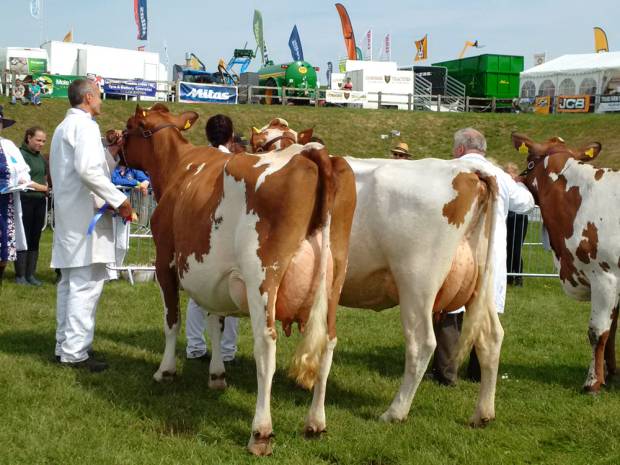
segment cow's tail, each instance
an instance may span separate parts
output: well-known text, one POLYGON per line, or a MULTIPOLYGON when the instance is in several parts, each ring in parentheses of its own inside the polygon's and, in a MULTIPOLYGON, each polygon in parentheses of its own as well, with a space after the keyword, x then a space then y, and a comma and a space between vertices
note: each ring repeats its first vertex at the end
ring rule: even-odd
POLYGON ((313 147, 309 150, 305 150, 302 154, 316 163, 319 169, 318 197, 317 206, 314 216, 316 220, 311 223, 309 234, 321 228, 321 248, 319 266, 319 271, 315 277, 319 285, 311 287, 316 289, 313 303, 306 323, 304 327, 302 339, 298 345, 290 366, 289 375, 301 386, 308 389, 312 388, 319 374, 320 362, 328 341, 327 317, 328 313, 328 285, 327 278, 328 262, 331 258, 330 247, 331 214, 333 210, 335 190, 335 179, 332 169, 332 165, 326 150, 322 148, 318 150, 313 147))
POLYGON ((482 191, 479 196, 479 204, 482 208, 472 237, 477 237, 476 254, 479 264, 478 276, 479 276, 473 296, 467 306, 463 322, 457 358, 459 365, 475 344, 480 340, 484 341, 493 336, 492 332, 497 328, 498 318, 496 309, 493 272, 493 244, 496 225, 496 216, 495 211, 498 207, 498 189, 496 180, 494 175, 478 171, 477 174, 481 182, 482 191))

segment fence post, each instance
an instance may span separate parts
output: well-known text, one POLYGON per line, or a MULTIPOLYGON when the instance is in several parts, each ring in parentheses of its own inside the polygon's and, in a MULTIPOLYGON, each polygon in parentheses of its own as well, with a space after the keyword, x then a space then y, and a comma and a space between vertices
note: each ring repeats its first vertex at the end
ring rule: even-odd
POLYGON ((315 100, 315 108, 318 108, 319 106, 320 93, 320 89, 316 88, 314 92, 315 100))
POLYGON ((441 104, 442 96, 440 93, 437 97, 437 111, 440 112, 441 112, 441 104))
POLYGON ((467 96, 466 95, 465 102, 465 112, 469 112, 470 111, 469 106, 469 98, 471 97, 467 96))
POLYGON ((253 103, 252 92, 252 86, 248 84, 247 89, 247 96, 248 100, 247 102, 248 104, 252 104, 253 103))
POLYGON ((408 95, 408 111, 412 111, 412 95, 410 92, 408 95))
POLYGON ((180 102, 180 81, 176 81, 176 87, 175 98, 175 102, 180 102))
POLYGON ((492 110, 493 113, 496 112, 496 97, 494 96, 493 95, 491 104, 492 110))
POLYGON ((382 104, 382 93, 380 90, 377 94, 378 101, 377 102, 377 109, 380 109, 382 104))
MULTIPOLYGON (((284 86, 282 86, 282 94, 281 103, 282 105, 286 105, 287 99, 287 95, 286 90, 288 89, 284 86)), ((277 93, 277 90, 276 91, 277 93)))

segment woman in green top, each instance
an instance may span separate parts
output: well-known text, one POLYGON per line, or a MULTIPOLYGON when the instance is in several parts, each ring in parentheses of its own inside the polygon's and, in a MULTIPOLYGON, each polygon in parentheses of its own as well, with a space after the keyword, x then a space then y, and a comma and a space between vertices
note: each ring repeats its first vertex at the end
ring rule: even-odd
MULTIPOLYGON (((43 191, 26 191, 21 194, 22 219, 27 241, 27 250, 18 252, 15 267, 16 284, 42 285, 35 275, 38 258, 40 237, 45 222, 47 189, 43 191)), ((47 187, 47 163, 40 152, 46 142, 46 134, 42 128, 34 126, 26 130, 23 143, 20 148, 23 157, 30 168, 30 174, 32 181, 43 186, 47 187)))

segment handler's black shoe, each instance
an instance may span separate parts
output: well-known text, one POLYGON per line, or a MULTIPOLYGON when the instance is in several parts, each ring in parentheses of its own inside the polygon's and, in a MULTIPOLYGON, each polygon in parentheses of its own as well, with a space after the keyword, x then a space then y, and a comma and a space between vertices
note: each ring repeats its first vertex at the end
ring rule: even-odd
POLYGON ((96 360, 92 358, 85 359, 86 360, 78 362, 61 362, 61 365, 67 366, 73 368, 81 369, 85 369, 93 373, 101 372, 107 369, 108 367, 107 363, 102 361, 96 360))
POLYGON ((211 358, 211 355, 209 351, 208 351, 203 354, 197 357, 187 357, 186 355, 186 359, 189 361, 193 361, 210 362, 211 358))

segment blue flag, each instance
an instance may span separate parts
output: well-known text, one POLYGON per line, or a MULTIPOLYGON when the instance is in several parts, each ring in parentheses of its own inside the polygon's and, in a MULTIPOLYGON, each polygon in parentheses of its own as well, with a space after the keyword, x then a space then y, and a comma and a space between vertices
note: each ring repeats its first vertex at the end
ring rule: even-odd
POLYGON ((147 40, 147 0, 134 0, 134 13, 136 24, 138 29, 137 40, 147 40))
POLYGON ((304 59, 303 55, 303 51, 298 30, 296 24, 291 33, 288 44, 290 48, 293 60, 296 61, 303 61, 304 59))

